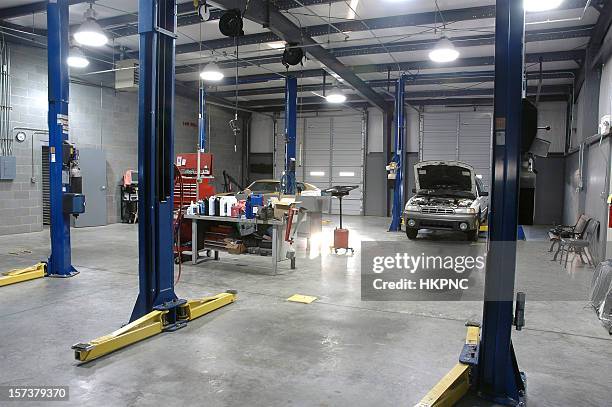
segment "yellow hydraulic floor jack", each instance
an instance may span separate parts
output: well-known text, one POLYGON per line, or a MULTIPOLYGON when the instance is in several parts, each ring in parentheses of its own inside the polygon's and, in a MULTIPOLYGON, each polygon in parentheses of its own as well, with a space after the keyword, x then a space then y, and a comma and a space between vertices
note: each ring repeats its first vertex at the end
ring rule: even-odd
POLYGON ((21 282, 35 279, 44 277, 46 274, 46 270, 47 264, 42 262, 26 268, 20 269, 13 269, 0 275, 0 287, 9 285, 21 282))

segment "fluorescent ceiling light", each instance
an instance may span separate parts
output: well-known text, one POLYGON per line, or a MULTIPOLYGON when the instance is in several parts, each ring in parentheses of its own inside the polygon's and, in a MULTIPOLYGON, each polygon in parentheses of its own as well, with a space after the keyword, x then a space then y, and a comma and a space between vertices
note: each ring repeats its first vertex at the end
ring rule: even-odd
POLYGON ((452 43, 448 38, 444 37, 436 44, 433 50, 429 53, 429 57, 433 62, 443 63, 455 61, 459 57, 460 53, 456 49, 452 43))
POLYGON ((551 10, 557 8, 562 4, 563 0, 524 0, 524 7, 525 11, 532 12, 538 12, 551 10))
POLYGON ((74 34, 74 40, 83 46, 100 47, 108 43, 108 37, 97 22, 95 15, 95 11, 91 6, 84 14, 85 21, 81 25, 74 34))
POLYGON ((327 94, 325 98, 328 103, 337 104, 344 103, 347 99, 347 98, 342 92, 339 88, 334 88, 327 94))
POLYGON ((321 171, 310 171, 310 176, 314 176, 319 177, 325 176, 325 172, 321 171))
POLYGON ((204 68, 200 73, 200 78, 205 81, 219 81, 224 78, 224 74, 220 70, 216 63, 212 62, 207 64, 204 68))
POLYGON ((67 63, 70 67, 77 68, 86 68, 89 64, 89 60, 85 56, 80 48, 72 46, 70 49, 69 55, 67 59, 67 63))
POLYGON ((270 42, 266 43, 267 46, 273 49, 281 49, 285 48, 286 44, 284 41, 272 41, 274 42, 270 42))
POLYGON ((341 171, 340 173, 339 171, 339 176, 342 177, 353 177, 355 176, 355 172, 351 171, 341 171))

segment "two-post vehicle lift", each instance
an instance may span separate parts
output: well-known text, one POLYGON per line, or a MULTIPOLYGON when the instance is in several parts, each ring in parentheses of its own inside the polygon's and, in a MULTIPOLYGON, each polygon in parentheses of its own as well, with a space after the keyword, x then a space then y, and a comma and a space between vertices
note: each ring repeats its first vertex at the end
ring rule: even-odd
MULTIPOLYGON (((74 345, 75 360, 87 362, 164 331, 174 331, 183 327, 190 321, 236 301, 236 293, 231 291, 208 297, 191 300, 180 299, 174 291, 174 269, 172 231, 174 178, 173 167, 175 72, 176 0, 139 0, 140 63, 138 152, 139 158, 139 294, 128 324, 112 333, 87 342, 74 345)), ((67 8, 68 0, 57 0, 67 8)))

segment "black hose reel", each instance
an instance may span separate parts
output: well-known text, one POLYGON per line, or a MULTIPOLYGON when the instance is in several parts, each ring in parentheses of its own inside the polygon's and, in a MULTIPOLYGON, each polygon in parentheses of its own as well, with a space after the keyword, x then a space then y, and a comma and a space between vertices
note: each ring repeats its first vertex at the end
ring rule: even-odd
POLYGON ((238 37, 244 35, 243 26, 243 19, 240 10, 236 9, 225 11, 221 16, 219 22, 219 29, 222 34, 228 37, 238 37))
POLYGON ((282 60, 282 64, 288 68, 289 66, 293 66, 297 65, 301 63, 305 55, 303 49, 299 47, 297 43, 290 43, 283 53, 282 60))

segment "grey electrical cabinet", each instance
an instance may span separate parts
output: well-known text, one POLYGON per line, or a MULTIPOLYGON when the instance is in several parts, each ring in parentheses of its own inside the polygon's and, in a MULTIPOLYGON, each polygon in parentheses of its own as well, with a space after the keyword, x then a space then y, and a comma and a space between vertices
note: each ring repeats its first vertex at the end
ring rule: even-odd
POLYGON ((16 177, 16 156, 0 156, 0 180, 14 180, 16 177))

